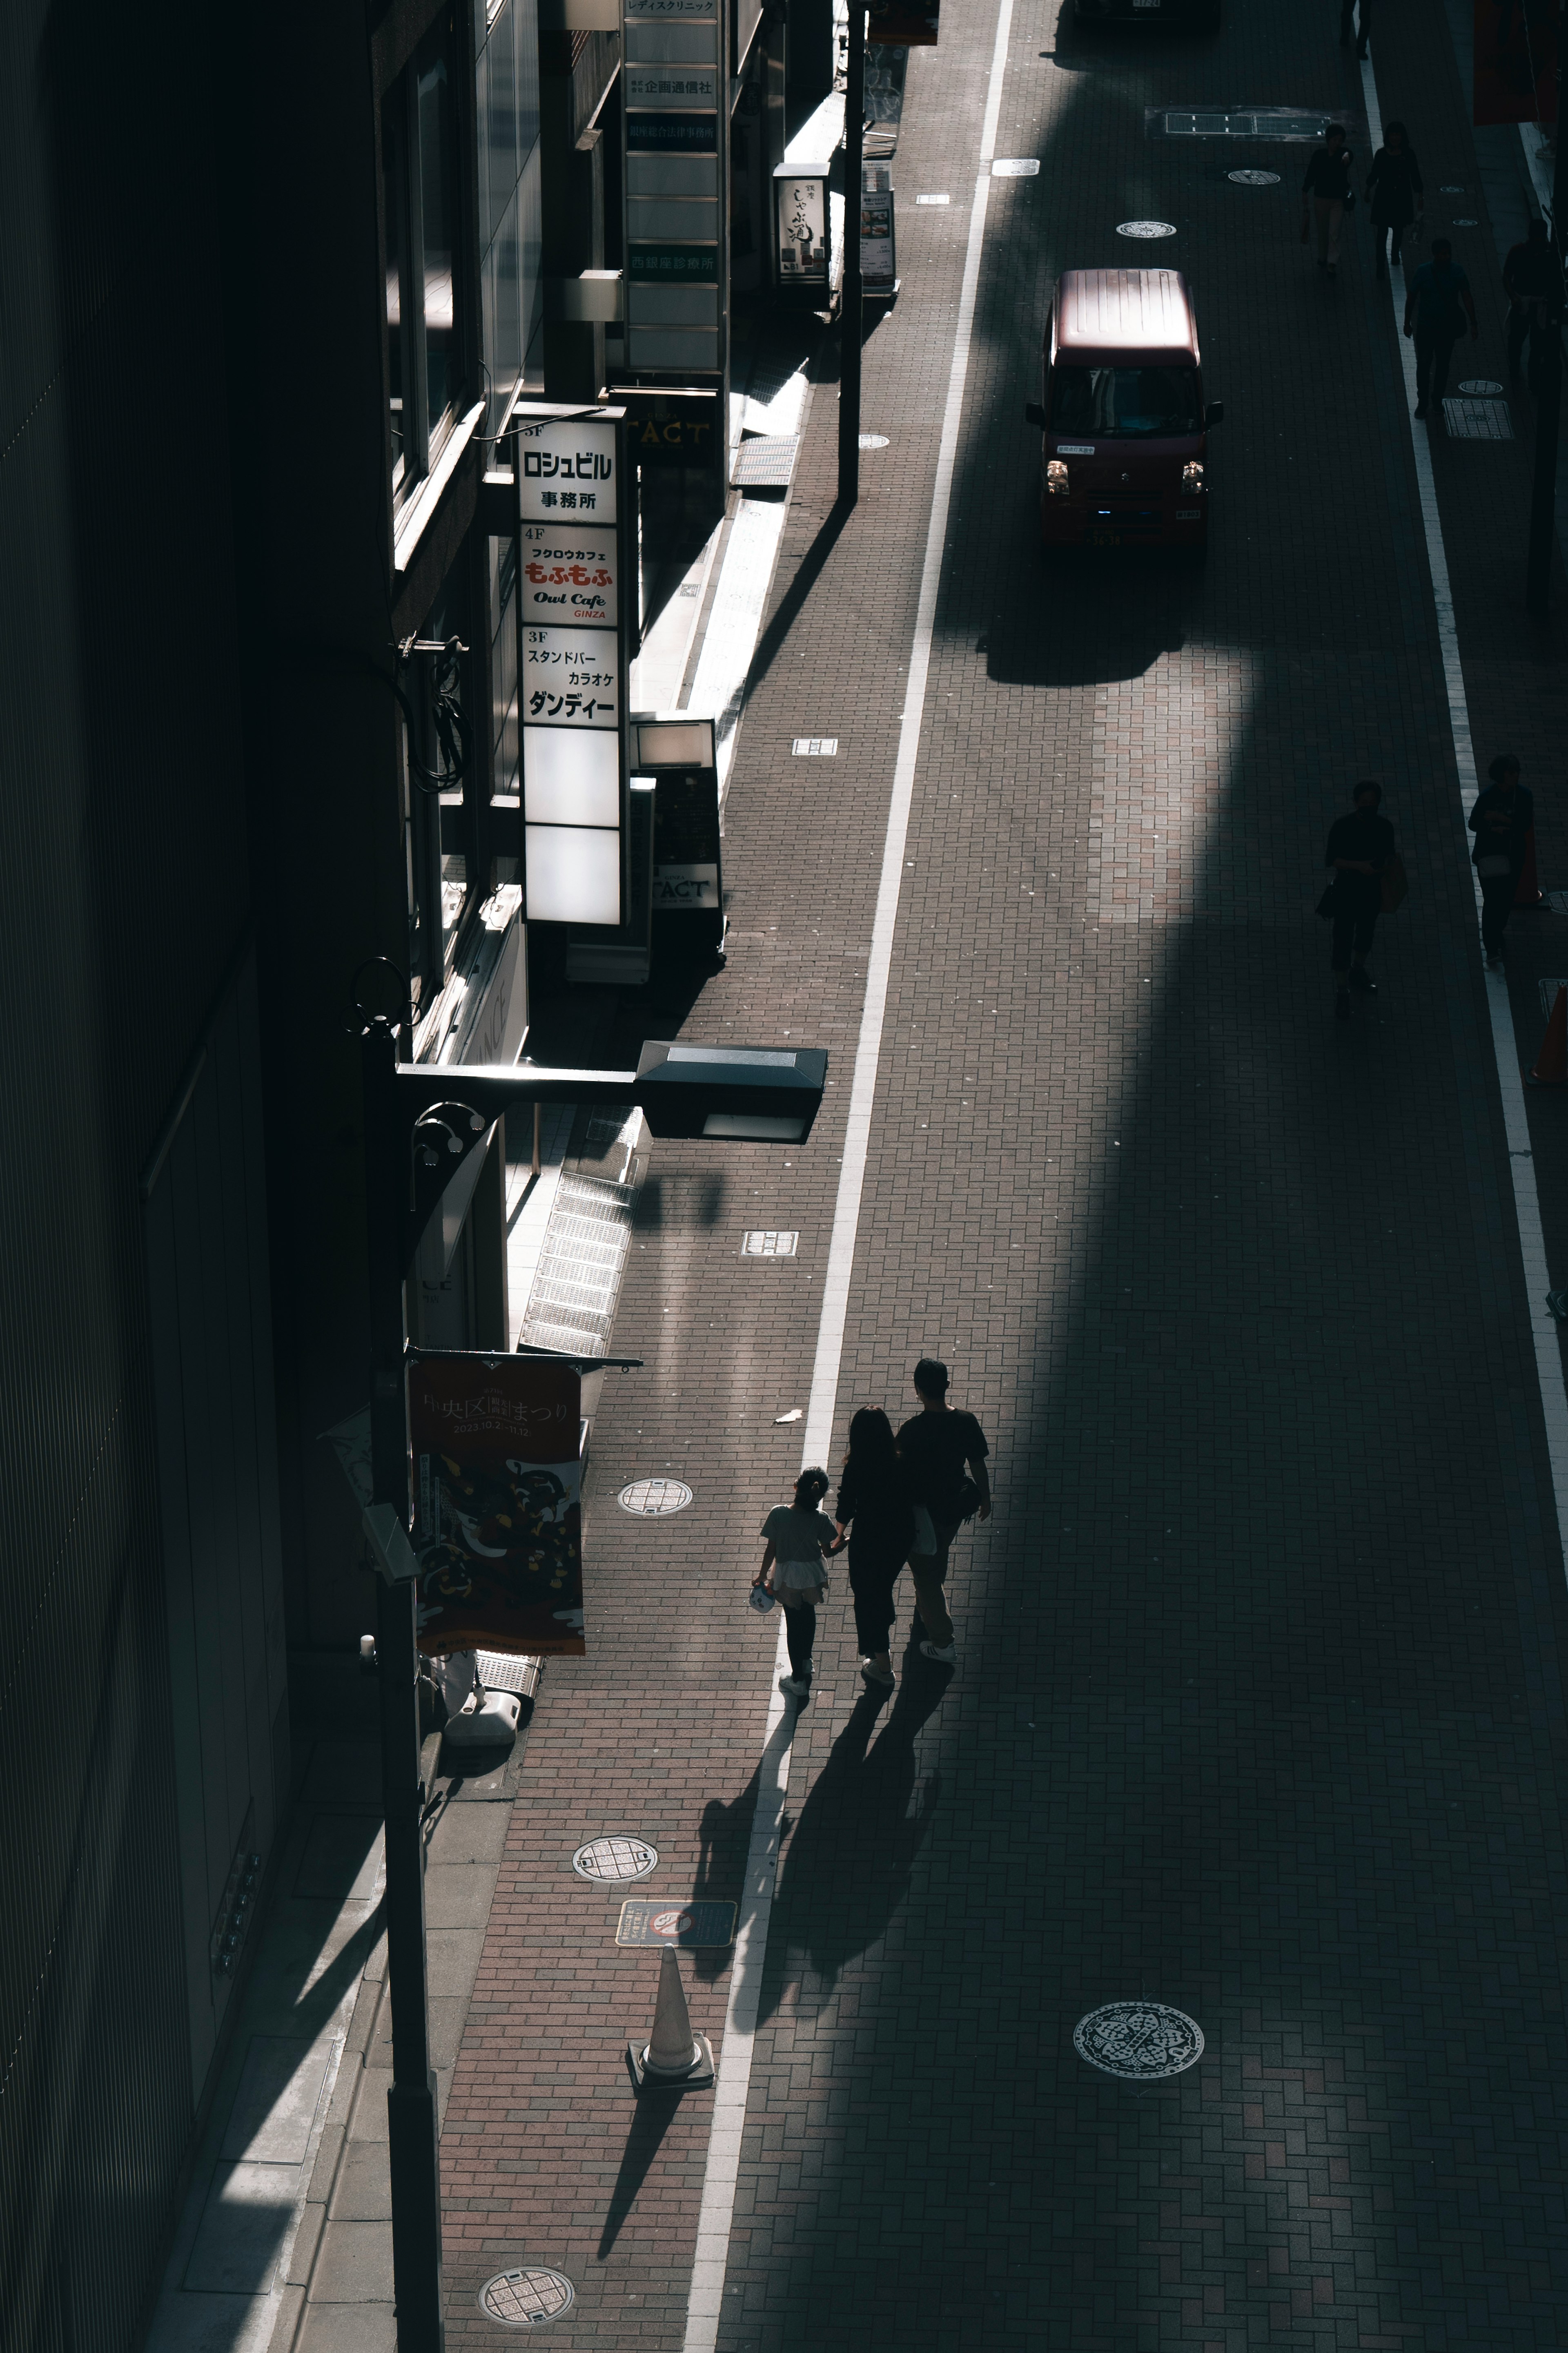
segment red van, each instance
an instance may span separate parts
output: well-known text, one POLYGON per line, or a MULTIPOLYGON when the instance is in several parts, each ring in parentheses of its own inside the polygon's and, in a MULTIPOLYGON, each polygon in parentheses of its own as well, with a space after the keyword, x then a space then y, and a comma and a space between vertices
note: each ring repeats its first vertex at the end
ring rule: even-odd
POLYGON ((1223 405, 1204 403, 1199 343, 1190 290, 1177 269, 1067 270, 1058 280, 1044 351, 1044 402, 1026 406, 1026 418, 1044 431, 1040 506, 1042 537, 1047 548, 1133 544, 1185 547, 1201 560, 1207 544, 1208 502, 1206 434, 1223 419, 1223 405))

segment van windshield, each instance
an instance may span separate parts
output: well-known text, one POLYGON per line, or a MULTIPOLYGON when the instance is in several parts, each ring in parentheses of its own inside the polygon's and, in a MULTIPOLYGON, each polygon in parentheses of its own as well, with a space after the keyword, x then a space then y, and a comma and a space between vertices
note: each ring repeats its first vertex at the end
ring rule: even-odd
POLYGON ((1099 438, 1134 437, 1173 438, 1201 431, 1197 370, 1168 366, 1087 368, 1058 365, 1052 372, 1051 429, 1058 433, 1079 433, 1099 438))

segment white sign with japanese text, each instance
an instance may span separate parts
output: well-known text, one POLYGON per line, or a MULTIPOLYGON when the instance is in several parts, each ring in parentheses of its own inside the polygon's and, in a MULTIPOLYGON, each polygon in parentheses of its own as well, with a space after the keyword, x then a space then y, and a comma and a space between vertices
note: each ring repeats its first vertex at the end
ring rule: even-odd
POLYGON ((786 280, 816 280, 826 283, 828 261, 826 241, 827 212, 827 181, 818 176, 775 180, 780 277, 786 280))
POLYGON ((530 622, 573 621, 598 627, 613 627, 617 623, 616 533, 613 527, 601 530, 574 528, 568 523, 536 522, 521 526, 521 589, 523 619, 530 622))
POLYGON ((616 633, 585 628, 524 626, 521 714, 526 724, 611 730, 618 726, 620 712, 619 645, 616 633))
POLYGON ((522 521, 560 521, 570 517, 609 525, 616 521, 616 424, 611 421, 586 419, 533 421, 524 417, 519 421, 520 503, 522 521))

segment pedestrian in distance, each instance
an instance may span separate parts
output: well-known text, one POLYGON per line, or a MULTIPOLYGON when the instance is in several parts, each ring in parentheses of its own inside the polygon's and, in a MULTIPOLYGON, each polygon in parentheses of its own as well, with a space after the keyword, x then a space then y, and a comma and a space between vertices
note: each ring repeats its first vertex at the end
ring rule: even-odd
POLYGON ((1446 390, 1450 355, 1468 315, 1472 339, 1479 339, 1479 326, 1468 277, 1453 261, 1450 240, 1436 238, 1431 247, 1432 260, 1417 269, 1409 281, 1404 315, 1404 334, 1415 340, 1417 402, 1414 412, 1418 420, 1426 417, 1433 407, 1439 408, 1446 390))
POLYGON ((1384 879, 1397 853, 1393 825, 1379 814, 1383 787, 1373 779, 1362 779, 1353 786, 1352 813, 1337 818, 1329 832, 1324 860, 1333 876, 1318 912, 1333 919, 1331 963, 1337 1019, 1350 1018, 1352 990, 1364 996, 1375 993, 1376 985, 1365 966, 1382 906, 1384 879))
POLYGON ((1516 392, 1521 388, 1521 362, 1525 342, 1529 339, 1531 387, 1535 392, 1542 344, 1551 324, 1549 305, 1562 297, 1561 276, 1545 220, 1534 216, 1529 223, 1526 240, 1510 248, 1503 266, 1503 284, 1510 303, 1508 328, 1508 363, 1510 385, 1516 392))
MULTIPOLYGON (((1373 0, 1360 0, 1357 56, 1364 59, 1367 56, 1373 0)), ((1352 17, 1357 14, 1355 0, 1342 0, 1340 28, 1340 47, 1346 47, 1351 46, 1352 17)))
POLYGON ((1309 240, 1310 213, 1316 216, 1317 267, 1331 276, 1336 275, 1343 216, 1353 202, 1352 177, 1353 157, 1346 143, 1343 126, 1329 122, 1324 132, 1324 144, 1312 153, 1302 187, 1301 242, 1309 240))
POLYGON ((934 1548, 910 1555, 910 1565, 916 1597, 920 1649, 924 1657, 942 1664, 954 1664, 957 1654, 943 1588, 951 1546, 963 1522, 976 1512, 983 1522, 990 1516, 992 1503, 986 1462, 989 1446, 975 1417, 948 1405, 949 1373, 943 1362, 923 1357, 914 1368, 913 1383, 921 1409, 898 1431, 898 1451, 910 1470, 911 1499, 930 1511, 934 1548))
POLYGON ((826 1471, 815 1467, 805 1470, 796 1481, 792 1503, 771 1510, 760 1531, 767 1542, 763 1562, 752 1585, 770 1590, 784 1607, 790 1672, 780 1679, 780 1688, 803 1702, 810 1695, 817 1605, 824 1599, 828 1581, 824 1556, 837 1547, 838 1531, 819 1507, 830 1483, 826 1471))
POLYGON ((1384 129, 1384 144, 1376 151, 1365 185, 1375 243, 1375 275, 1380 280, 1385 275, 1385 246, 1388 268, 1402 266, 1401 246, 1405 232, 1414 222, 1418 227, 1424 216, 1424 187, 1419 166, 1403 121, 1391 121, 1384 129))
POLYGON ((880 1409, 864 1408, 854 1413, 834 1514, 841 1545, 847 1540, 849 1576, 863 1679, 869 1684, 890 1689, 895 1682, 889 1644, 895 1616, 894 1587, 916 1543, 916 1518, 910 1470, 900 1455, 889 1417, 880 1409))
POLYGON ((1525 860, 1533 817, 1533 795, 1520 783, 1521 763, 1512 753, 1501 753, 1489 765, 1489 785, 1479 793, 1468 822, 1476 840, 1471 859, 1482 890, 1482 939, 1488 967, 1495 969, 1501 965, 1503 937, 1525 860))

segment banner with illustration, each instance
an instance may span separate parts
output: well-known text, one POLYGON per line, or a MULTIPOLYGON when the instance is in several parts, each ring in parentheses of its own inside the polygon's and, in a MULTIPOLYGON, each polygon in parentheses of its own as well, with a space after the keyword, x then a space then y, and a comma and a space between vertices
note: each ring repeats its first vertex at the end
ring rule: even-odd
POLYGON ((419 1649, 429 1655, 475 1648, 511 1654, 584 1655, 584 1648, 580 1499, 581 1381, 575 1367, 545 1359, 457 1356, 420 1358, 408 1370, 408 1411, 415 1480, 414 1547, 420 1563, 419 1649))
POLYGON ((1558 0, 1473 0, 1473 122, 1477 126, 1535 122, 1548 128, 1556 122, 1558 0))

